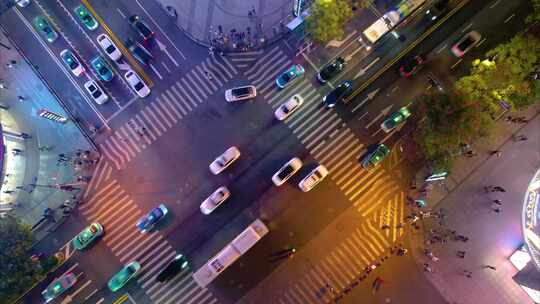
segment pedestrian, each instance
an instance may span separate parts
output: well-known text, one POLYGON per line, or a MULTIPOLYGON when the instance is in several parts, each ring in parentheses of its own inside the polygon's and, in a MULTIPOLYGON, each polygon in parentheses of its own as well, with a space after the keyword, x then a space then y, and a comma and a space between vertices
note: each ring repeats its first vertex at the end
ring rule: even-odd
POLYGON ((494 199, 496 200, 492 200, 493 203, 498 205, 501 206, 502 206, 502 201, 498 199, 494 199))
POLYGON ((514 134, 513 139, 515 142, 524 141, 528 140, 528 137, 524 135, 515 135, 514 134))
POLYGON ((458 257, 463 259, 465 256, 466 252, 464 251, 457 251, 457 255, 458 257))
POLYGON ((52 150, 52 146, 41 146, 37 149, 42 152, 47 151, 48 151, 52 150))
POLYGON ((494 188, 493 186, 492 192, 505 192, 507 191, 503 188, 499 186, 495 186, 494 188))
POLYGON ((502 151, 498 150, 492 150, 490 153, 491 156, 495 155, 498 159, 499 158, 502 156, 502 151))
POLYGON ((473 157, 478 155, 477 153, 471 150, 468 151, 464 154, 468 157, 473 157))
POLYGON ((502 211, 501 208, 497 208, 499 207, 495 208, 492 210, 496 213, 500 213, 502 211))
POLYGON ((467 270, 463 270, 463 275, 469 278, 472 278, 472 272, 467 270))
POLYGON ((4 191, 3 192, 3 193, 10 194, 14 192, 15 191, 10 190, 6 190, 4 191))
POLYGON ((23 102, 25 99, 23 96, 17 96, 19 102, 23 102))
POLYGON ((28 139, 31 138, 31 135, 27 134, 28 133, 21 132, 20 137, 24 139, 28 139))
POLYGON ((483 265, 482 268, 486 268, 494 270, 496 270, 496 267, 491 265, 483 265))
POLYGON ((488 186, 485 186, 484 188, 485 192, 487 192, 491 191, 494 187, 495 186, 490 186, 492 185, 488 186))
POLYGON ((205 70, 204 69, 204 73, 205 77, 209 80, 211 80, 214 78, 210 75, 209 71, 205 70))
POLYGON ((383 230, 392 228, 387 224, 384 225, 380 228, 383 230))
POLYGON ((21 149, 14 148, 13 147, 12 152, 14 155, 15 156, 19 155, 23 152, 22 151, 21 149))
POLYGON ((425 263, 423 264, 424 268, 424 272, 430 272, 431 274, 432 270, 432 269, 428 263, 425 263))

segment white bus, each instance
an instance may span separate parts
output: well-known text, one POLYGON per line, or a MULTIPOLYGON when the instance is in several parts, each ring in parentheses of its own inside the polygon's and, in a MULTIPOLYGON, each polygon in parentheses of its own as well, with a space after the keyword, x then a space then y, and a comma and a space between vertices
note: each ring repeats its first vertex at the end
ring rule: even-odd
POLYGON ((367 38, 366 39, 372 43, 374 43, 379 40, 382 36, 392 29, 400 20, 400 14, 396 11, 390 11, 386 13, 374 23, 369 27, 363 31, 363 35, 367 38))
POLYGON ((211 282, 223 271, 233 263, 252 247, 265 235, 270 231, 265 224, 259 219, 257 219, 251 224, 233 240, 199 269, 193 274, 193 278, 201 288, 205 287, 211 282))

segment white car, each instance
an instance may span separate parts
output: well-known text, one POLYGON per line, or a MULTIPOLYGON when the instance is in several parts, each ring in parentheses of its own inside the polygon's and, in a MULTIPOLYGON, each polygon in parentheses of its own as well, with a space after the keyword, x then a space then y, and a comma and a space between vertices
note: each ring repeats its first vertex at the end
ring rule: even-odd
POLYGON ((72 51, 65 49, 61 51, 60 56, 65 65, 67 66, 74 75, 78 77, 82 75, 85 71, 85 69, 78 58, 77 57, 72 51))
POLYGON ((122 54, 119 50, 118 48, 106 34, 101 34, 97 37, 97 41, 100 46, 111 60, 115 61, 119 60, 122 56, 122 54))
POLYGON ((84 85, 84 86, 86 90, 91 96, 97 104, 101 105, 107 102, 108 101, 108 97, 104 92, 94 80, 88 80, 84 85))
POLYGON ((30 2, 30 0, 17 0, 15 1, 18 6, 21 7, 26 7, 30 2))
POLYGON ((225 152, 215 159, 209 166, 211 172, 215 175, 219 174, 223 171, 235 161, 239 158, 241 154, 239 150, 236 146, 231 146, 233 147, 228 148, 225 152))
POLYGON ((233 102, 238 101, 255 98, 257 94, 257 92, 255 86, 250 85, 248 86, 239 87, 231 89, 225 91, 225 98, 227 102, 233 102))
POLYGON ((301 180, 298 185, 300 189, 304 192, 307 192, 314 188, 317 184, 321 182, 328 174, 328 172, 327 168, 322 165, 318 165, 317 167, 313 169, 310 173, 301 180))
POLYGON ((301 168, 303 164, 301 160, 299 158, 295 157, 289 161, 284 165, 273 175, 272 179, 273 183, 277 186, 281 186, 283 184, 301 168))
POLYGON ((275 117, 280 121, 284 120, 300 107, 303 103, 303 98, 298 94, 292 96, 289 100, 282 104, 276 109, 275 113, 275 117))
POLYGON ((221 186, 216 190, 205 200, 203 202, 200 206, 200 209, 203 214, 207 215, 209 214, 226 200, 230 197, 230 192, 225 186, 221 186))
POLYGON ((133 70, 129 70, 129 71, 125 73, 125 78, 128 83, 133 90, 142 98, 146 97, 150 94, 150 90, 149 88, 144 82, 139 75, 134 72, 133 70))

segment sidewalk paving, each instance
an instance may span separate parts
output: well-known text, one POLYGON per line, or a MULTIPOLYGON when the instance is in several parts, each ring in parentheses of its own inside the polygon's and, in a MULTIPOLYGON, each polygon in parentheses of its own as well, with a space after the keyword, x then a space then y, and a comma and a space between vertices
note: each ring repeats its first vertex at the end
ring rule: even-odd
MULTIPOLYGON (((70 154, 79 149, 84 150, 90 150, 91 146, 87 143, 73 123, 69 122, 62 124, 40 117, 38 113, 40 109, 46 109, 60 115, 67 116, 47 87, 20 55, 15 46, 0 32, 0 41, 10 49, 2 47, 0 59, 0 78, 6 88, 0 89, 0 118, 2 125, 5 152, 0 197, 2 212, 14 215, 30 225, 35 225, 42 217, 45 208, 57 209, 65 200, 70 199, 75 192, 58 190, 54 186, 58 184, 76 184, 76 176, 87 174, 86 172, 78 171, 72 166, 57 165, 59 153, 70 154), (14 61, 13 67, 7 65, 14 61), (20 136, 25 133, 30 137, 20 136)), ((47 235, 49 230, 54 228, 56 224, 44 222, 42 228, 35 231, 37 241, 47 235)), ((55 212, 58 221, 62 216, 60 212, 55 212)))
POLYGON ((202 0, 194 1, 172 0, 157 0, 172 18, 176 19, 176 24, 189 38, 202 45, 209 46, 212 40, 216 39, 213 44, 229 51, 239 51, 246 47, 250 49, 264 46, 280 38, 285 32, 282 26, 294 18, 292 14, 293 0, 202 0), (232 30, 239 34, 245 32, 245 38, 237 39, 229 36, 232 30), (225 42, 220 45, 219 41, 225 42), (234 44, 235 40, 240 41, 234 44))
MULTIPOLYGON (((540 105, 521 113, 512 113, 511 116, 525 116, 531 121, 526 125, 519 125, 500 120, 492 137, 478 140, 471 146, 478 155, 473 157, 462 157, 456 161, 453 171, 444 183, 438 183, 428 194, 426 209, 437 210, 443 209, 447 217, 441 226, 438 219, 423 219, 423 229, 413 237, 411 250, 419 267, 426 263, 432 264, 433 272, 425 274, 432 283, 450 303, 532 303, 531 299, 511 278, 518 272, 508 260, 509 256, 520 247, 523 240, 521 224, 523 200, 528 184, 540 166, 540 114, 540 105), (455 230, 470 239, 466 242, 450 240, 447 244, 426 245, 431 229, 438 231, 455 230), (427 247, 441 260, 437 263, 433 263, 425 256, 423 251, 427 247), (491 185, 502 186, 507 192, 485 192, 484 187, 491 185), (516 142, 511 139, 514 134, 524 135, 528 137, 528 141, 516 142), (489 153, 496 150, 502 151, 501 158, 489 153), (471 279, 463 275, 464 270, 472 271, 471 279), (502 200, 502 207, 491 202, 495 199, 502 200), (459 258, 457 251, 465 251, 465 258, 459 258), (483 265, 495 266, 496 270, 483 267, 483 265), (501 209, 500 214, 492 211, 497 207, 501 209)), ((420 173, 418 179, 426 176, 420 173)))

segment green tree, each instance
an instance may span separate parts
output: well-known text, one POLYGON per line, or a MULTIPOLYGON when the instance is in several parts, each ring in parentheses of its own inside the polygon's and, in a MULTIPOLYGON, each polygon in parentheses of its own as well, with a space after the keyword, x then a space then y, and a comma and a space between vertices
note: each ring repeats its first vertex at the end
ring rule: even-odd
POLYGON ((415 136, 415 141, 421 149, 426 158, 435 171, 450 171, 454 158, 459 154, 460 144, 470 142, 474 139, 481 136, 486 136, 493 125, 493 121, 490 116, 477 102, 466 99, 462 95, 454 94, 442 94, 430 93, 419 98, 417 104, 418 108, 417 112, 426 119, 419 126, 415 136))
POLYGON ((37 280, 41 277, 39 273, 40 269, 39 264, 30 259, 31 254, 32 236, 30 228, 13 217, 9 216, 0 219, 0 303, 9 303, 13 301, 37 280))
POLYGON ((351 6, 344 0, 317 0, 310 6, 310 15, 307 19, 307 28, 316 42, 323 43, 327 42, 333 39, 341 39, 344 34, 344 24, 353 16, 351 6))
POLYGON ((527 15, 526 21, 527 23, 531 23, 540 22, 540 0, 531 0, 531 4, 533 8, 533 9, 532 13, 528 16, 527 15))
POLYGON ((530 77, 538 68, 540 61, 540 40, 530 35, 524 34, 516 36, 506 43, 501 44, 486 53, 487 59, 473 61, 473 64, 470 75, 460 78, 455 85, 455 89, 469 98, 480 101, 485 109, 493 113, 500 109, 500 102, 504 101, 509 104, 514 108, 519 109, 523 108, 537 102, 540 96, 539 83, 530 77))

